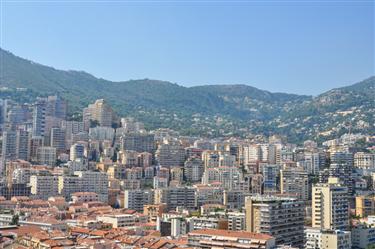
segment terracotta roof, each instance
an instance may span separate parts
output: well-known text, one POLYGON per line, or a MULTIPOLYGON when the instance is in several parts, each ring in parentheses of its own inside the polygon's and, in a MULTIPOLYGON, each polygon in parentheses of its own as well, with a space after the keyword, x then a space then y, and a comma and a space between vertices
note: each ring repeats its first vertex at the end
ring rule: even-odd
POLYGON ((25 226, 20 226, 16 228, 12 229, 1 230, 1 232, 3 235, 10 234, 17 234, 17 236, 23 236, 27 234, 35 234, 42 231, 43 230, 39 227, 37 226, 27 225, 25 226))
POLYGON ((209 229, 202 229, 200 230, 196 230, 189 233, 189 235, 210 235, 215 236, 234 237, 243 238, 256 239, 267 240, 273 238, 273 237, 267 234, 257 233, 248 232, 242 231, 231 231, 227 230, 209 229))

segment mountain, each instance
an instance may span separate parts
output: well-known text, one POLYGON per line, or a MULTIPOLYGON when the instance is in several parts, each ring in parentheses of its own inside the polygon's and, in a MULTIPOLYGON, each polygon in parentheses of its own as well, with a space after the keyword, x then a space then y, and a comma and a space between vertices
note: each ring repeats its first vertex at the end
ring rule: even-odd
POLYGON ((65 71, 46 66, 18 57, 7 51, 0 49, 1 63, 0 86, 10 88, 1 92, 0 97, 8 97, 30 102, 37 96, 44 96, 50 94, 59 94, 69 100, 71 114, 79 112, 84 106, 98 98, 106 98, 120 115, 131 115, 144 122, 148 128, 168 127, 178 130, 185 134, 201 134, 209 136, 228 135, 245 135, 249 133, 262 133, 266 135, 277 133, 288 135, 295 141, 308 138, 316 138, 320 136, 332 137, 349 129, 347 121, 351 120, 350 129, 374 133, 374 96, 375 76, 366 80, 348 87, 333 89, 316 97, 282 93, 274 93, 262 90, 246 85, 211 85, 191 87, 185 87, 169 82, 149 79, 114 82, 98 78, 83 71, 65 71), (28 91, 21 91, 16 88, 26 88, 28 91))

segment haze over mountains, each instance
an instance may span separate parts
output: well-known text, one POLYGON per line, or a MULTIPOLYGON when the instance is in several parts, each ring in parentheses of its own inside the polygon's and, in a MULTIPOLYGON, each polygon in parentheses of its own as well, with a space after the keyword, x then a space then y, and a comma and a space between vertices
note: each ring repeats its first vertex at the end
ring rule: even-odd
POLYGON ((276 133, 287 135, 294 141, 299 141, 306 138, 325 139, 337 136, 348 131, 355 132, 360 131, 374 134, 375 94, 375 76, 350 86, 331 90, 315 97, 302 95, 269 92, 246 85, 211 85, 191 87, 185 87, 169 82, 149 79, 114 82, 97 78, 85 72, 59 70, 20 58, 7 51, 0 49, 1 63, 0 85, 11 89, 1 91, 0 98, 8 97, 29 100, 39 96, 51 94, 59 94, 68 99, 71 113, 78 112, 89 103, 99 98, 104 98, 109 101, 120 115, 131 115, 146 123, 149 128, 166 127, 172 128, 180 131, 184 134, 202 134, 208 136, 231 135, 243 135, 247 133, 261 133, 267 135, 276 133), (27 88, 29 91, 20 91, 15 88, 27 88))

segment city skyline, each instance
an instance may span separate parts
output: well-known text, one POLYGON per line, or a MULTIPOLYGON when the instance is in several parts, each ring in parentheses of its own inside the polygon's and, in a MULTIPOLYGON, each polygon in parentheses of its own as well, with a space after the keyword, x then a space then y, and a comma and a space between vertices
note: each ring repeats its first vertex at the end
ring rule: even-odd
POLYGON ((0 248, 9 249, 275 249, 375 249, 375 135, 374 0, 233 0, 76 0, 0 0, 0 248))

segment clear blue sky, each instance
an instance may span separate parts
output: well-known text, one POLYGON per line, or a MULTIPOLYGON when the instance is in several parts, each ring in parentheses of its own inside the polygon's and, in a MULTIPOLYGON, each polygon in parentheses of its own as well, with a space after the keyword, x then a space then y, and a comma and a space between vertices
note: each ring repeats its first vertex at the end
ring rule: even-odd
POLYGON ((83 70, 103 78, 118 81, 122 80, 148 78, 166 80, 186 86, 209 84, 248 84, 265 90, 307 94, 317 94, 332 88, 350 84, 374 75, 374 1, 368 1, 264 1, 144 1, 140 2, 122 1, 103 2, 97 1, 69 1, 2 1, 1 27, 1 47, 23 57, 57 68, 83 70))

